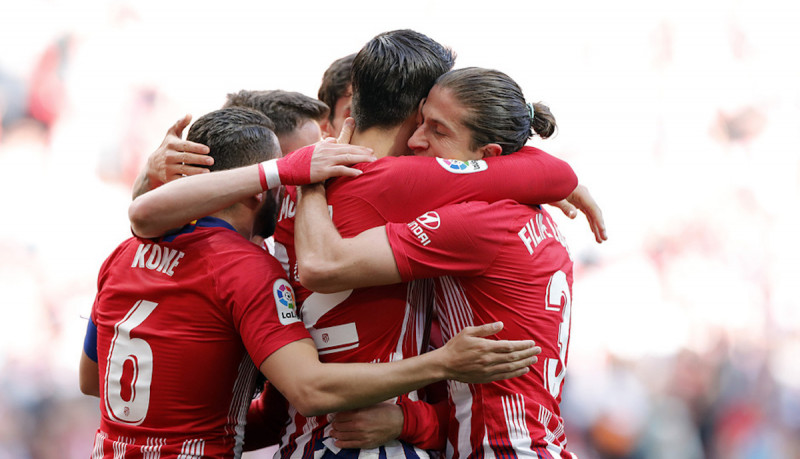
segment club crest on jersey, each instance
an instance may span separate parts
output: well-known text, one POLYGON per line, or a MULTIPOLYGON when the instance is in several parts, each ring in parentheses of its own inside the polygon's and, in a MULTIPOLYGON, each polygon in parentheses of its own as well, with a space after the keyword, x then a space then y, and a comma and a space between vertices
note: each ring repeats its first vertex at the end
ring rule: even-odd
POLYGON ((299 321, 294 293, 289 283, 283 279, 278 279, 273 286, 273 292, 277 311, 280 321, 284 326, 299 321))
POLYGON ((465 174, 483 171, 488 169, 488 164, 482 160, 474 160, 464 161, 452 159, 436 158, 438 163, 446 170, 459 174, 465 174))

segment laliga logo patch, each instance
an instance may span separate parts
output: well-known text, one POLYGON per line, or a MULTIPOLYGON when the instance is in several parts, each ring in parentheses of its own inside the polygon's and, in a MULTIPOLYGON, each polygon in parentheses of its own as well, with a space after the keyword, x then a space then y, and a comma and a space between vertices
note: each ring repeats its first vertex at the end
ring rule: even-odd
POLYGON ((284 325, 287 325, 295 322, 299 322, 293 290, 288 282, 283 279, 278 279, 273 286, 273 291, 276 307, 280 322, 284 325))
POLYGON ((435 230, 439 228, 440 224, 440 218, 437 212, 431 211, 424 214, 416 219, 421 225, 431 230, 435 230))
POLYGON ((452 159, 436 158, 438 163, 446 170, 454 173, 461 174, 479 172, 488 169, 488 164, 482 160, 475 160, 463 161, 452 159))

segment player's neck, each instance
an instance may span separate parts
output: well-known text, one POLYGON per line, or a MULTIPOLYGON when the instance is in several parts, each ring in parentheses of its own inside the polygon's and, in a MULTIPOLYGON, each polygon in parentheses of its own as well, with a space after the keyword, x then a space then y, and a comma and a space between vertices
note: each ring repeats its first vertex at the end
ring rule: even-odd
POLYGON ((387 156, 397 156, 408 155, 412 153, 407 144, 410 137, 416 127, 416 121, 411 119, 402 124, 392 128, 374 127, 361 131, 354 131, 350 144, 372 148, 376 157, 381 158, 387 156))
POLYGON ((254 221, 254 214, 244 206, 235 204, 234 205, 213 214, 210 216, 223 220, 229 224, 240 234, 248 240, 251 238, 254 221))

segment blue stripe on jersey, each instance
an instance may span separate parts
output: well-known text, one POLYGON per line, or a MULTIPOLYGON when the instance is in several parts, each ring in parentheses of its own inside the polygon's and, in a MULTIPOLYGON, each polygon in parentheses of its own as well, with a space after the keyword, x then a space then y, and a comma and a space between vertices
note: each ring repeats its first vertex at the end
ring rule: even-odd
POLYGON ((508 438, 507 438, 496 432, 489 441, 489 444, 495 455, 495 457, 502 459, 513 459, 517 458, 517 454, 510 442, 508 438))
POLYGON ((177 237, 183 234, 188 234, 193 232, 198 227, 218 227, 225 228, 236 231, 234 227, 224 220, 214 217, 204 217, 181 228, 174 233, 168 235, 162 238, 161 241, 166 242, 172 242, 177 237))
POLYGON ((97 347, 97 329, 91 318, 89 318, 83 347, 86 354, 90 359, 96 363, 98 362, 97 347))

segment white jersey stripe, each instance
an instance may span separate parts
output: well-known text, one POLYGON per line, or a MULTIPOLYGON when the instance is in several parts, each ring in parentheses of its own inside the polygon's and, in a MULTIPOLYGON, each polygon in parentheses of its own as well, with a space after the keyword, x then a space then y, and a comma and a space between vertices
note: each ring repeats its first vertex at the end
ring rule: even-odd
POLYGON ((127 447, 134 442, 134 438, 122 437, 118 437, 113 443, 113 459, 124 459, 127 447))
POLYGON ((246 415, 252 398, 257 369, 250 358, 246 353, 242 359, 239 365, 233 389, 233 395, 227 418, 228 422, 225 428, 228 433, 234 437, 234 457, 240 457, 242 452, 244 441, 244 434, 246 419, 246 415))
POLYGON ((158 438, 148 437, 146 441, 146 445, 141 447, 141 452, 143 456, 143 459, 160 459, 161 451, 162 446, 166 444, 166 438, 158 438))
POLYGON ((95 442, 92 454, 92 459, 102 459, 104 456, 104 441, 109 435, 102 431, 98 431, 95 438, 95 442))
POLYGON ((178 455, 177 459, 202 459, 204 452, 205 440, 201 439, 193 439, 187 440, 182 444, 181 454, 178 455))
POLYGON ((525 456, 529 455, 535 457, 531 435, 528 428, 526 418, 525 400, 522 394, 512 394, 514 395, 504 396, 501 399, 510 441, 512 447, 518 455, 525 456))

